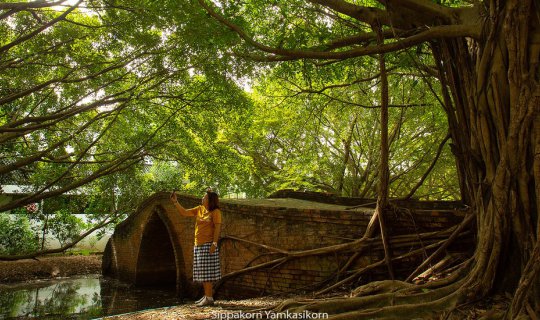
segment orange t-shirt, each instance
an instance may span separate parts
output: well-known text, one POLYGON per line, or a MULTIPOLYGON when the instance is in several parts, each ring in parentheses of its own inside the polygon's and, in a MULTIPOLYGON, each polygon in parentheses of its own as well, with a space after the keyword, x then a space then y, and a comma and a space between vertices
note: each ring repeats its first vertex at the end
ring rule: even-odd
POLYGON ((215 209, 210 212, 202 205, 198 206, 187 210, 188 213, 196 218, 195 231, 195 246, 205 244, 203 243, 213 242, 214 231, 215 229, 215 224, 222 224, 222 218, 220 209, 215 209))

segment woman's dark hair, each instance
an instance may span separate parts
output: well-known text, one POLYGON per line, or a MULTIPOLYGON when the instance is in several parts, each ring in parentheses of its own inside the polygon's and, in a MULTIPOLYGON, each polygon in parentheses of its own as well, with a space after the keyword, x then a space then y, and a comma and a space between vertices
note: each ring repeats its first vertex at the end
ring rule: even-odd
POLYGON ((211 211, 215 209, 219 209, 219 201, 218 194, 214 192, 211 191, 207 191, 208 199, 208 210, 211 211))

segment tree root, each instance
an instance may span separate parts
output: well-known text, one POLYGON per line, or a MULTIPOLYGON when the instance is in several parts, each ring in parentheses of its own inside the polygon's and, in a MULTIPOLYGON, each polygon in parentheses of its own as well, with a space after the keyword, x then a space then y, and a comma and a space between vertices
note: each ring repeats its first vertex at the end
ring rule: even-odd
POLYGON ((415 319, 419 318, 426 319, 433 317, 436 314, 453 306, 457 303, 459 296, 457 293, 453 293, 438 300, 427 302, 420 302, 415 304, 411 304, 383 306, 383 307, 364 310, 360 309, 339 314, 329 317, 328 319, 342 320, 357 319, 393 319, 405 317, 411 319, 415 319))
MULTIPOLYGON (((227 240, 237 241, 262 248, 270 252, 259 255, 250 261, 245 268, 225 275, 222 280, 228 279, 242 274, 265 268, 270 268, 285 261, 307 257, 350 252, 354 253, 352 257, 359 256, 366 247, 370 246, 374 249, 379 249, 382 245, 380 237, 370 238, 364 237, 360 239, 347 243, 314 249, 298 251, 289 251, 264 245, 243 239, 230 236, 222 237, 222 241, 227 240), (251 265, 259 258, 271 255, 278 255, 275 259, 269 261, 265 261, 255 265, 251 265)), ((393 260, 401 259, 422 253, 425 248, 432 248, 443 244, 447 240, 437 241, 440 239, 447 239, 448 235, 455 231, 457 225, 446 230, 427 233, 396 236, 390 240, 390 244, 395 248, 412 246, 418 243, 419 239, 430 244, 423 248, 392 259, 393 260)), ((350 266, 351 259, 346 263, 350 266)), ((464 236, 467 232, 459 234, 464 236)))
POLYGON ((409 283, 396 280, 385 280, 381 281, 375 281, 359 287, 352 291, 351 295, 355 297, 365 296, 378 294, 395 292, 402 289, 408 289, 415 286, 409 283))
POLYGON ((471 258, 458 267, 446 278, 418 285, 402 281, 389 280, 374 282, 359 287, 352 291, 350 298, 308 299, 298 300, 290 299, 273 309, 276 313, 287 310, 292 313, 301 313, 305 311, 320 313, 328 313, 331 319, 377 319, 418 318, 426 319, 443 314, 445 310, 452 309, 465 300, 468 292, 467 284, 471 281, 469 273, 473 259, 471 258))
POLYGON ((292 313, 301 313, 306 311, 318 313, 329 313, 331 319, 360 319, 364 318, 375 319, 394 319, 405 316, 408 318, 431 317, 455 306, 464 296, 464 287, 465 279, 463 278, 446 286, 432 290, 428 289, 424 286, 420 286, 400 281, 389 280, 370 283, 356 289, 354 294, 363 296, 344 298, 336 298, 312 300, 287 300, 273 310, 277 313, 286 310, 292 313))
POLYGON ((523 313, 525 308, 527 304, 527 300, 531 290, 536 280, 537 281, 540 274, 540 237, 537 238, 536 244, 534 248, 533 253, 528 262, 523 272, 520 280, 519 285, 514 295, 511 307, 512 318, 516 318, 519 314, 523 313))
POLYGON ((443 252, 444 252, 449 245, 453 243, 453 242, 459 235, 462 230, 471 223, 476 216, 475 214, 469 214, 464 220, 454 231, 447 241, 440 247, 429 257, 419 266, 411 274, 406 281, 411 281, 423 268, 429 264, 443 252))
MULTIPOLYGON (((465 299, 469 291, 466 284, 476 282, 467 275, 473 268, 472 262, 477 262, 472 258, 453 268, 452 272, 444 278, 422 284, 413 284, 409 282, 390 280, 369 283, 352 291, 350 297, 318 299, 287 300, 272 310, 276 312, 288 311, 294 313, 310 312, 327 313, 334 319, 353 319, 366 318, 393 319, 405 316, 409 318, 426 318, 453 308, 465 299)), ((414 274, 421 271, 430 263, 436 264, 440 256, 455 239, 470 232, 466 229, 474 219, 474 215, 467 216, 461 224, 442 231, 394 236, 385 243, 381 237, 374 237, 379 215, 376 210, 362 238, 347 243, 308 250, 290 251, 263 245, 242 239, 230 237, 227 239, 258 247, 264 251, 249 262, 244 269, 225 275, 216 286, 233 277, 257 270, 272 270, 291 260, 309 257, 336 254, 348 254, 349 258, 328 281, 334 282, 314 294, 319 295, 357 280, 365 272, 392 262, 426 254, 427 251, 434 252, 427 261, 415 270, 414 274), (409 251, 398 256, 391 256, 387 254, 379 261, 353 269, 355 260, 368 248, 379 250, 389 245, 396 249, 412 248, 409 251)))
MULTIPOLYGON (((412 285, 398 281, 382 281, 376 284, 376 288, 372 286, 368 290, 372 292, 379 291, 383 293, 358 297, 345 298, 326 300, 311 303, 291 310, 296 312, 306 310, 319 312, 340 313, 358 310, 376 309, 386 306, 392 306, 422 303, 428 301, 434 301, 442 298, 454 292, 461 285, 462 281, 457 282, 447 286, 433 290, 425 289, 425 288, 415 293, 411 293, 412 285)), ((362 292, 362 289, 357 290, 362 292)))

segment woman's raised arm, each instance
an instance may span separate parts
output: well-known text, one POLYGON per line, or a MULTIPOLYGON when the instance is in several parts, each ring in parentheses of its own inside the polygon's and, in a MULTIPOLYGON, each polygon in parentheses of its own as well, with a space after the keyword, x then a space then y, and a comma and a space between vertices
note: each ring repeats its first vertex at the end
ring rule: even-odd
POLYGON ((173 191, 170 196, 170 200, 172 201, 175 206, 178 212, 183 216, 193 216, 178 202, 177 197, 175 191, 173 191))

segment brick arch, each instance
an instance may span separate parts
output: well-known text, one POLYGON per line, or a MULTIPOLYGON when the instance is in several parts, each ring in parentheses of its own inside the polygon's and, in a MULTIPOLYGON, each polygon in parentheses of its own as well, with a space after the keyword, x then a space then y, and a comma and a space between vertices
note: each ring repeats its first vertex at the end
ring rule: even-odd
POLYGON ((137 262, 135 278, 135 284, 140 285, 157 285, 161 286, 176 285, 176 280, 177 274, 184 274, 182 265, 177 266, 176 259, 176 255, 172 238, 173 236, 160 216, 157 209, 149 217, 144 226, 144 230, 142 234, 137 262), (182 269, 178 271, 177 273, 177 268, 182 269))
POLYGON ((190 224, 189 218, 181 217, 169 201, 168 194, 158 193, 142 202, 137 211, 117 226, 105 249, 103 260, 103 274, 114 277, 126 282, 142 286, 175 286, 181 296, 192 296, 197 289, 191 283, 191 266, 193 242, 193 228, 190 224))

